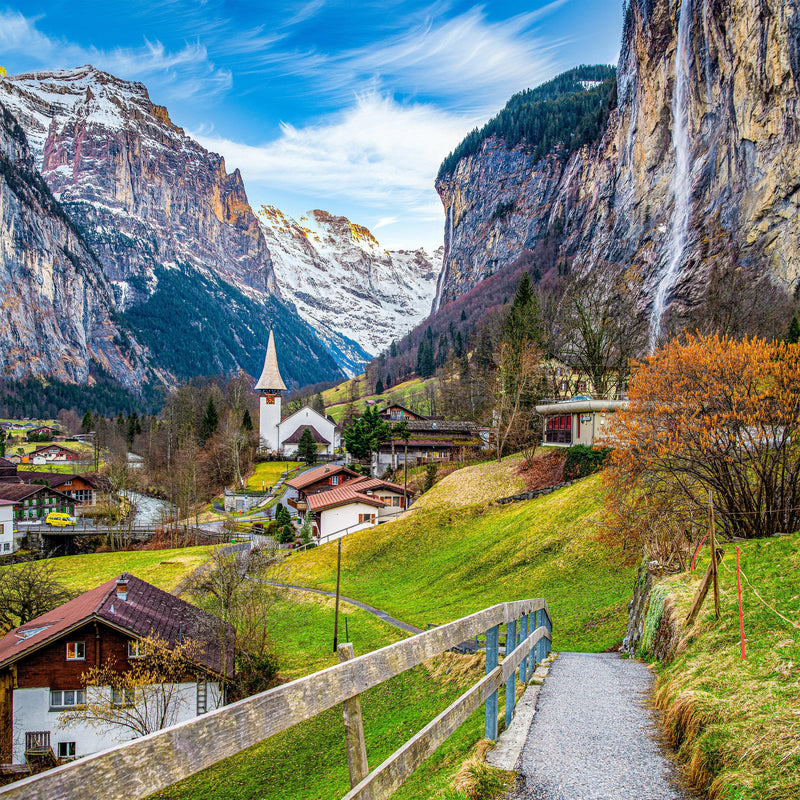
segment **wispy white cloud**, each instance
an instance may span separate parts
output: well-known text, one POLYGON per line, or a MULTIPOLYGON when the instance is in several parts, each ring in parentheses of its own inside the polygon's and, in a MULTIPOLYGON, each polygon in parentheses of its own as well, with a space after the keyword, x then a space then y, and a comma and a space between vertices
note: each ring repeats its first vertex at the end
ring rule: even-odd
POLYGON ((278 74, 308 78, 308 92, 326 92, 344 99, 352 94, 353 87, 368 85, 376 90, 421 99, 435 99, 453 109, 485 112, 503 103, 512 92, 531 87, 554 73, 558 48, 564 43, 538 38, 535 33, 536 24, 569 0, 555 0, 540 9, 497 22, 489 20, 484 9, 477 7, 459 15, 448 17, 441 7, 408 23, 400 34, 377 40, 363 47, 335 53, 326 53, 311 49, 288 52, 275 49, 264 53, 253 64, 253 69, 266 69, 278 74))
MULTIPOLYGON (((206 147, 222 154, 226 159, 228 168, 239 167, 249 188, 256 182, 265 188, 282 189, 290 185, 294 192, 321 198, 338 198, 425 219, 440 219, 441 207, 432 184, 442 157, 460 141, 469 123, 465 118, 424 104, 403 105, 386 96, 370 93, 358 97, 352 107, 318 124, 300 128, 284 123, 279 138, 272 142, 257 146, 196 133, 196 138, 206 147)), ((398 215, 379 212, 385 224, 398 215)))
POLYGON ((159 99, 169 99, 175 97, 212 96, 226 91, 232 86, 232 76, 229 70, 217 67, 210 59, 206 48, 198 42, 186 42, 182 48, 169 51, 161 42, 144 40, 141 46, 134 48, 115 48, 107 50, 83 46, 65 39, 49 36, 36 27, 41 17, 27 17, 16 11, 0 11, 0 50, 9 56, 20 55, 37 62, 43 67, 57 68, 70 67, 88 63, 124 78, 147 81, 151 88, 157 88, 159 99))
POLYGON ((399 218, 395 216, 390 216, 386 217, 382 217, 372 226, 373 230, 378 230, 385 227, 396 224, 399 220, 399 218))

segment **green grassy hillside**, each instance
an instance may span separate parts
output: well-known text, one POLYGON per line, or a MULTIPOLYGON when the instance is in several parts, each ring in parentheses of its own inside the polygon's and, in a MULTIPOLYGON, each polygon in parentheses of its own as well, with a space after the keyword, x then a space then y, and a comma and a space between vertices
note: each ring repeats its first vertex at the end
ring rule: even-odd
POLYGON ((74 591, 84 592, 97 586, 126 571, 167 591, 174 589, 182 579, 207 561, 214 547, 204 546, 166 550, 130 551, 78 555, 52 559, 55 578, 74 591))
MULTIPOLYGON (((342 545, 342 593, 374 605, 407 622, 423 627, 428 623, 443 623, 502 601, 536 597, 546 597, 555 621, 554 648, 564 650, 605 650, 623 637, 634 570, 620 566, 595 539, 601 525, 601 504, 599 479, 589 479, 535 500, 498 507, 483 503, 457 508, 445 499, 457 484, 460 470, 437 485, 415 510, 400 520, 347 536, 342 545)), ((329 589, 335 588, 336 548, 335 542, 289 561, 293 582, 329 589)), ((493 463, 482 468, 492 471, 493 463)), ((468 468, 479 473, 482 467, 468 468)))
POLYGON ((360 415, 366 407, 367 400, 376 400, 381 399, 391 403, 399 403, 403 405, 421 409, 426 408, 426 388, 429 384, 438 382, 436 378, 425 380, 416 378, 396 385, 388 389, 379 395, 374 393, 374 387, 368 385, 364 373, 350 380, 341 383, 322 393, 327 413, 337 421, 341 421, 353 397, 354 414, 360 415))
POLYGON ((672 663, 659 667, 658 700, 666 715, 668 726, 695 783, 715 798, 730 800, 786 800, 800 797, 800 584, 797 577, 800 566, 800 533, 785 537, 740 543, 741 566, 749 582, 743 579, 743 606, 747 658, 741 659, 735 548, 729 544, 720 571, 721 621, 714 620, 713 599, 710 594, 697 621, 688 631, 683 624, 695 590, 709 562, 698 562, 697 570, 664 580, 660 602, 651 600, 646 629, 657 630, 664 612, 664 595, 669 594, 666 605, 679 655, 672 663))

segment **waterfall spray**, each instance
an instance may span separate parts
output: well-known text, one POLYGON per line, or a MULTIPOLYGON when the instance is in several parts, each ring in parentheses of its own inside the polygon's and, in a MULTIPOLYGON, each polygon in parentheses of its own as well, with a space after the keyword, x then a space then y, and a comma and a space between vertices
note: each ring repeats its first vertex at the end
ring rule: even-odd
POLYGON ((669 296, 679 278, 683 255, 688 237, 691 193, 690 139, 689 135, 688 90, 690 67, 689 57, 691 40, 692 0, 682 0, 679 13, 678 34, 675 62, 675 93, 673 99, 673 145, 675 153, 675 165, 672 177, 673 208, 667 244, 667 262, 658 282, 650 318, 650 352, 656 348, 662 329, 662 319, 669 296))
POLYGON ((442 268, 438 277, 435 295, 433 301, 431 313, 435 313, 439 308, 441 301, 441 294, 444 277, 447 270, 447 265, 451 250, 454 224, 455 196, 454 196, 446 217, 444 250, 442 264, 442 268))

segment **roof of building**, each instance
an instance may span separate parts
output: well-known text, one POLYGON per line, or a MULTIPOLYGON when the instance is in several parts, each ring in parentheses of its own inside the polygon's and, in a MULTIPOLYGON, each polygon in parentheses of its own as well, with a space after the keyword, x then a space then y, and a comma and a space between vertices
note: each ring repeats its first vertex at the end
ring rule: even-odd
POLYGON ((380 411, 380 417, 386 417, 390 416, 390 410, 393 408, 399 408, 417 418, 417 422, 429 419, 424 415, 419 413, 397 402, 393 402, 388 404, 385 408, 380 411))
POLYGON ((363 492, 376 489, 385 489, 383 490, 398 492, 402 494, 407 492, 402 486, 390 482, 375 478, 368 478, 364 477, 359 480, 348 482, 348 486, 355 488, 358 492, 363 492))
POLYGON ((70 474, 62 473, 17 470, 17 477, 21 482, 30 483, 37 479, 44 479, 51 488, 59 487, 70 481, 78 479, 83 481, 97 490, 104 491, 110 490, 111 486, 109 479, 101 476, 77 474, 75 473, 70 474))
POLYGON ((295 489, 302 489, 326 477, 344 473, 354 477, 363 477, 354 471, 341 465, 329 464, 325 464, 302 473, 287 481, 286 484, 295 489))
POLYGON ((310 430, 315 442, 318 444, 330 445, 330 441, 323 436, 311 425, 306 424, 301 426, 300 426, 288 437, 282 440, 282 444, 298 444, 305 430, 310 430))
POLYGON ((280 374, 277 357, 273 331, 270 329, 269 339, 262 372, 255 386, 255 390, 286 390, 286 386, 280 374))
MULTIPOLYGON (((0 667, 17 660, 24 655, 47 644, 88 621, 100 620, 135 637, 158 636, 172 644, 191 639, 200 643, 201 647, 195 658, 198 663, 216 673, 222 673, 223 659, 219 633, 220 619, 128 573, 124 573, 11 631, 0 640, 0 667), (127 596, 124 600, 117 596, 116 588, 118 580, 127 580, 127 596)), ((231 628, 224 660, 227 674, 233 672, 233 637, 231 628)))
POLYGON ((331 508, 354 503, 361 503, 378 507, 385 507, 385 503, 377 498, 360 492, 357 486, 352 486, 353 482, 348 482, 331 489, 307 496, 308 510, 315 512, 321 511, 331 508))
POLYGON ((38 453, 56 448, 60 452, 65 452, 80 457, 80 454, 73 450, 57 443, 48 443, 35 448, 32 452, 27 455, 34 456, 38 453))
POLYGON ((423 432, 430 433, 434 431, 445 432, 473 432, 478 429, 478 425, 470 421, 458 420, 430 419, 423 420, 411 420, 407 421, 407 426, 411 432, 423 432))
POLYGON ((0 483, 0 499, 10 500, 15 502, 19 502, 44 489, 58 495, 71 502, 75 502, 69 496, 52 488, 48 485, 44 484, 12 483, 0 483))
POLYGON ((585 413, 601 411, 608 411, 612 412, 626 408, 628 405, 628 400, 598 400, 585 397, 554 403, 544 404, 535 406, 537 413, 542 415, 555 414, 578 413, 585 413))
POLYGON ((16 465, 11 461, 3 457, 0 457, 0 467, 15 467, 16 465))

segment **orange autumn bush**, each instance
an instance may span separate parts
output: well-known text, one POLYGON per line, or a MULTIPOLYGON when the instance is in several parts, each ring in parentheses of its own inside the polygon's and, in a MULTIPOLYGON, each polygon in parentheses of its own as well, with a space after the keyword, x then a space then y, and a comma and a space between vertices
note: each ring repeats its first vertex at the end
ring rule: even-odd
POLYGON ((800 528, 800 345, 754 339, 735 340, 715 334, 696 334, 671 341, 634 368, 629 389, 629 406, 619 413, 615 433, 615 452, 605 478, 609 489, 609 537, 631 554, 644 545, 649 554, 667 561, 683 562, 694 538, 693 527, 707 516, 710 493, 721 533, 752 539, 800 528))

